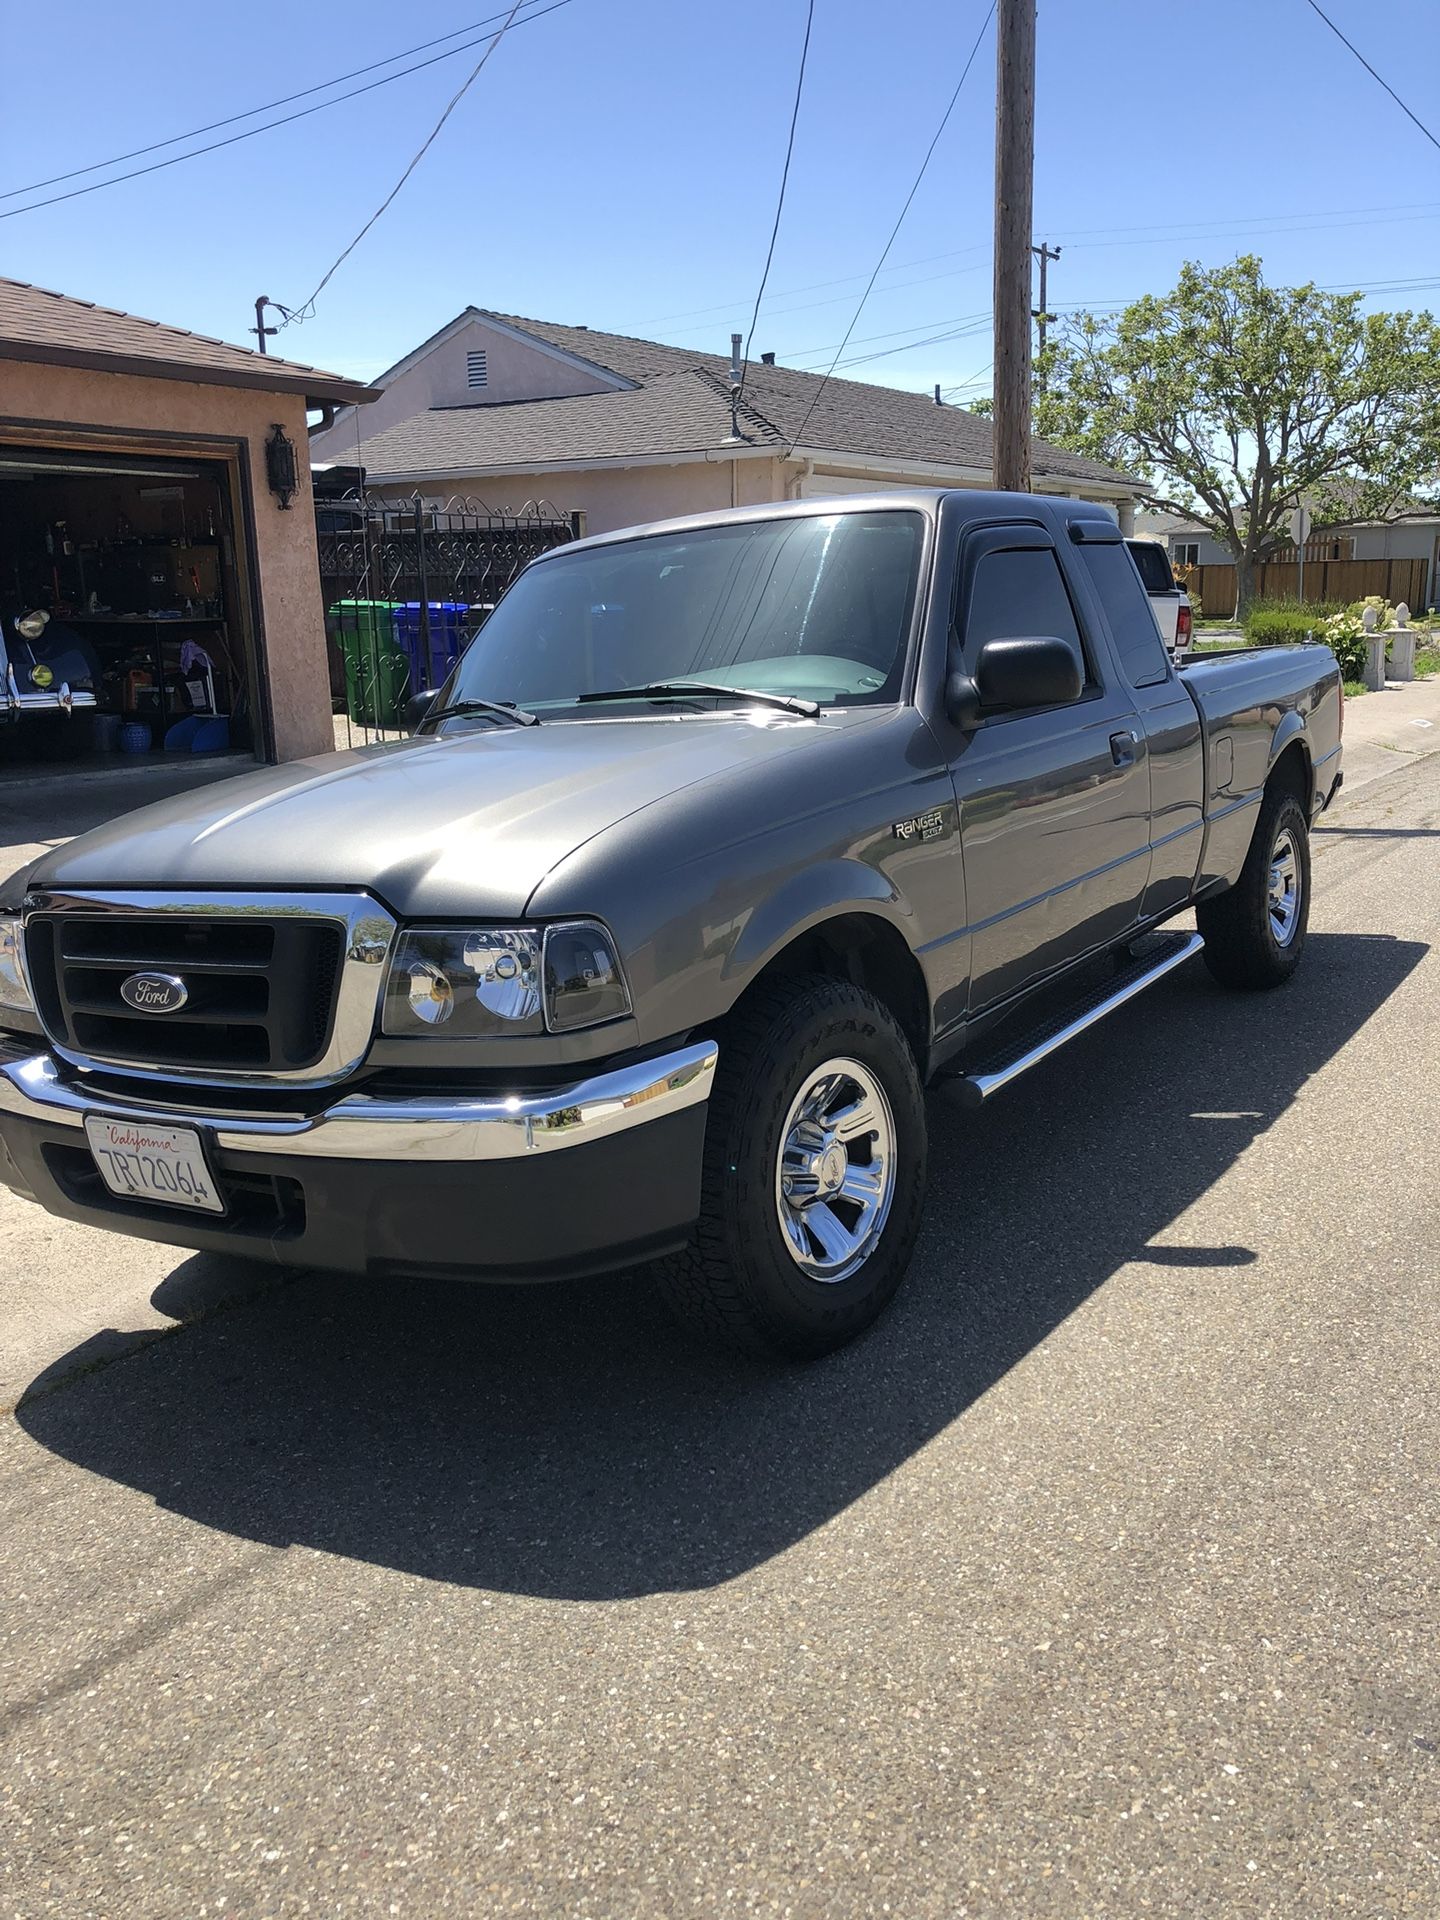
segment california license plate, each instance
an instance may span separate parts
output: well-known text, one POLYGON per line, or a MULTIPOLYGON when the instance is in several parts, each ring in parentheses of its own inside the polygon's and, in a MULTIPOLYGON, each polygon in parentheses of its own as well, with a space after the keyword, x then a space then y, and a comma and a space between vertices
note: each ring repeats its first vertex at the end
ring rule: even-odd
POLYGON ((85 1123, 89 1146, 107 1188, 118 1197, 221 1213, 226 1210, 210 1175, 199 1134, 191 1128, 154 1126, 146 1122, 87 1116, 85 1123))

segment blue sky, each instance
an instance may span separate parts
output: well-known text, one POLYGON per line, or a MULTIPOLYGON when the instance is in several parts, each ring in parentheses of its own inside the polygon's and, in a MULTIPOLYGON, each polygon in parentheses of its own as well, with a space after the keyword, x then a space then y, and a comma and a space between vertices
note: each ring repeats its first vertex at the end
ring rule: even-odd
MULTIPOLYGON (((312 320, 283 334, 273 350, 355 376, 372 377, 469 303, 727 351, 730 329, 747 327, 771 223, 804 23, 804 0, 573 0, 508 35, 392 207, 327 286, 312 320)), ((1300 0, 1168 0, 1148 9, 1114 0, 1041 0, 1037 89, 1036 234, 1064 247, 1051 275, 1050 306, 1106 305, 1170 286, 1185 257, 1216 263, 1253 248, 1272 278, 1370 287, 1375 306, 1434 307, 1440 288, 1440 156, 1300 0)), ((282 128, 128 182, 0 221, 0 273, 248 344, 257 293, 297 306, 387 192, 479 55, 479 47, 282 128)), ((6 69, 34 81, 8 90, 0 131, 0 193, 264 104, 486 17, 501 0, 458 0, 407 10, 373 0, 197 9, 189 0, 72 0, 63 11, 14 7, 5 18, 6 69)), ((819 0, 786 208, 755 344, 791 364, 828 365, 978 30, 987 0, 819 0)), ((845 356, 855 378, 988 392, 994 57, 990 34, 845 356)), ((1433 0, 1326 0, 1327 10, 1418 112, 1434 124, 1440 9, 1433 0)), ((0 201, 0 213, 106 176, 102 173, 0 201)))

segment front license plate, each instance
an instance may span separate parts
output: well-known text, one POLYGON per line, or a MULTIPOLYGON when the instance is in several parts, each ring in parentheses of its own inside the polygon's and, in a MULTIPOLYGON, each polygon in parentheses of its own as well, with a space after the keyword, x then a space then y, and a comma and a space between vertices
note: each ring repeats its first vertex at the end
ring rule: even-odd
POLYGON ((222 1213, 226 1210, 208 1170, 199 1133, 190 1128, 153 1126, 147 1122, 87 1116, 85 1123, 89 1147, 108 1190, 124 1198, 222 1213))

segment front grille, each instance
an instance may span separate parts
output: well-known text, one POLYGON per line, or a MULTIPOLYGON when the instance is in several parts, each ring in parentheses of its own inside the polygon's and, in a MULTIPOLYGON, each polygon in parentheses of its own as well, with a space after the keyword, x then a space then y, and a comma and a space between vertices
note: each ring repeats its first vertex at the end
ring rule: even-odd
POLYGON ((57 1041, 90 1058, 144 1067, 223 1072, 302 1072, 324 1055, 333 1025, 344 942, 342 926, 323 919, 183 913, 87 913, 83 908, 33 914, 26 923, 27 959, 42 1018, 57 1041), (179 1011, 156 1013, 133 1009, 121 995, 121 984, 138 971, 173 975, 184 982, 188 997, 179 1011))

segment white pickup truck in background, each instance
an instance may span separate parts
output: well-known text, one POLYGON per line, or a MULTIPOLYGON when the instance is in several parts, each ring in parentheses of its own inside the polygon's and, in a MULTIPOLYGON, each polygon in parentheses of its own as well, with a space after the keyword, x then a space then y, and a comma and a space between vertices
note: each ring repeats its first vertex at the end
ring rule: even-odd
POLYGON ((1137 566, 1166 648, 1174 660, 1184 658, 1190 649, 1193 635, 1193 612, 1188 594, 1176 584, 1167 550, 1156 541, 1145 539, 1127 539, 1126 544, 1137 566))

